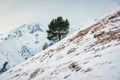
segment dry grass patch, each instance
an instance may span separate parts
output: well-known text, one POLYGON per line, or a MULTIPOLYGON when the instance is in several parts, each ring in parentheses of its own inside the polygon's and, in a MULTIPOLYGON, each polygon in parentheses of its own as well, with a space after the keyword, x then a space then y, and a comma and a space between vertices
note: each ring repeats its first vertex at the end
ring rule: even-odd
POLYGON ((72 48, 66 53, 69 54, 75 51, 76 49, 77 48, 72 48))
POLYGON ((92 30, 92 32, 98 31, 101 27, 103 27, 103 24, 101 22, 98 22, 92 25, 89 27, 81 31, 78 34, 69 40, 70 42, 76 39, 76 38, 82 38, 85 34, 87 34, 90 30, 92 30), (93 28, 94 28, 94 29, 93 28), (93 30, 92 29, 93 29, 93 30))
POLYGON ((107 43, 112 41, 113 40, 120 40, 120 29, 118 29, 118 30, 106 32, 103 33, 96 37, 99 39, 96 41, 96 44, 103 43, 107 43), (107 35, 107 37, 103 38, 101 38, 105 35, 107 35))
POLYGON ((69 67, 72 71, 76 71, 76 72, 80 70, 82 68, 78 66, 80 65, 77 64, 77 62, 72 62, 69 66, 69 67))
POLYGON ((30 79, 35 78, 39 72, 40 74, 44 72, 44 69, 39 69, 41 68, 37 69, 33 72, 30 74, 30 79))
POLYGON ((31 72, 30 78, 34 78, 36 76, 40 70, 41 69, 39 69, 35 70, 32 74, 31 72))
POLYGON ((64 49, 66 47, 64 45, 60 45, 57 49, 57 51, 60 51, 64 49))

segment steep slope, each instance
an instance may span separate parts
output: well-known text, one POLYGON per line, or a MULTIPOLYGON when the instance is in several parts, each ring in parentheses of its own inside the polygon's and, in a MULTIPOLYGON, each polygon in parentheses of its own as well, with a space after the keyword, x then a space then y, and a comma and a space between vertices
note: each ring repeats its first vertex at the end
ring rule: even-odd
POLYGON ((0 73, 5 71, 20 63, 25 60, 31 57, 41 51, 43 44, 47 41, 46 37, 46 33, 40 24, 25 24, 12 31, 11 32, 4 35, 1 35, 0 38, 0 73))
POLYGON ((43 51, 31 58, 22 63, 14 68, 13 68, 1 75, 0 76, 0 80, 119 80, 120 78, 120 52, 120 8, 119 8, 115 10, 111 12, 110 12, 102 19, 98 21, 94 24, 85 29, 84 30, 75 32, 75 33, 59 42, 45 50, 46 51, 43 51))

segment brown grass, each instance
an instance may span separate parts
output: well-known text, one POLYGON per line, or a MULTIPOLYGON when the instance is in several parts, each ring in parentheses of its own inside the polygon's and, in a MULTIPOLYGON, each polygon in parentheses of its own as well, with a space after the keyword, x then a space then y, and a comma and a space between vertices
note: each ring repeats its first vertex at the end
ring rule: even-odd
POLYGON ((118 11, 117 14, 120 15, 120 11, 118 11))
POLYGON ((57 51, 60 51, 64 49, 66 47, 64 45, 60 45, 57 49, 57 51))
POLYGON ((66 53, 69 54, 75 51, 76 49, 77 48, 72 48, 66 53))
POLYGON ((54 49, 51 49, 47 52, 51 52, 51 53, 55 51, 54 49))
POLYGON ((82 38, 78 38, 74 41, 72 42, 76 44, 79 45, 82 40, 82 38))
POLYGON ((40 70, 41 69, 39 69, 35 70, 32 74, 31 72, 30 78, 34 78, 36 76, 40 70))
POLYGON ((98 38, 104 34, 105 32, 103 30, 102 32, 98 34, 94 34, 94 38, 98 38))
POLYGON ((103 32, 101 35, 101 32, 99 36, 99 33, 96 37, 98 38, 98 41, 96 41, 96 44, 103 43, 107 43, 112 41, 113 40, 120 40, 120 29, 118 29, 118 30, 106 32, 103 32), (107 35, 107 37, 103 38, 104 35, 107 35))
MULTIPOLYGON (((94 43, 88 46, 88 48, 87 49, 85 49, 86 52, 92 51, 95 50, 95 52, 99 51, 99 50, 102 50, 107 48, 110 47, 111 45, 106 46, 106 47, 104 46, 104 47, 102 47, 101 49, 99 48, 96 49, 94 48, 95 45, 103 43, 103 44, 111 42, 112 40, 119 40, 120 41, 120 29, 114 30, 114 31, 112 31, 111 30, 107 32, 101 32, 101 33, 97 34, 94 35, 95 38, 97 38, 97 41, 95 42, 94 43)), ((98 57, 98 55, 94 57, 98 57)), ((100 57, 100 56, 99 57, 100 57)))
POLYGON ((92 32, 94 32, 98 30, 103 26, 101 22, 98 22, 92 25, 89 27, 79 32, 77 35, 70 39, 70 43, 72 41, 79 37, 79 38, 82 38, 85 34, 87 34, 90 30, 92 30, 92 32), (94 29, 93 28, 94 28, 94 29), (93 30, 92 29, 93 29, 93 30))
POLYGON ((69 66, 70 70, 71 68, 72 70, 77 72, 78 71, 81 69, 77 63, 76 62, 72 62, 69 66))
POLYGON ((44 61, 47 57, 51 58, 52 57, 54 53, 52 52, 56 51, 54 49, 50 49, 50 50, 44 53, 40 59, 42 63, 42 61, 44 61))
POLYGON ((96 32, 102 28, 104 27, 102 23, 98 22, 96 25, 96 27, 91 31, 92 33, 96 32))

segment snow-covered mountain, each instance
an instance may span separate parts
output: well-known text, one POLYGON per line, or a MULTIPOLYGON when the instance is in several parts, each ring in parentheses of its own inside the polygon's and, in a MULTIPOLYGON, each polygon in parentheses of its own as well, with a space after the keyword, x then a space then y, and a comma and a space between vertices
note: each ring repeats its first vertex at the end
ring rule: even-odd
POLYGON ((6 72, 1 75, 0 76, 0 80, 120 80, 120 32, 120 7, 110 12, 105 16, 101 19, 92 25, 85 29, 81 31, 78 31, 62 40, 54 45, 43 51, 31 58, 13 68, 6 72))
POLYGON ((14 30, 9 33, 7 33, 3 35, 0 36, 0 73, 5 71, 11 68, 25 60, 31 57, 41 51, 42 49, 43 44, 47 41, 46 34, 46 32, 40 24, 25 24, 21 26, 14 30))

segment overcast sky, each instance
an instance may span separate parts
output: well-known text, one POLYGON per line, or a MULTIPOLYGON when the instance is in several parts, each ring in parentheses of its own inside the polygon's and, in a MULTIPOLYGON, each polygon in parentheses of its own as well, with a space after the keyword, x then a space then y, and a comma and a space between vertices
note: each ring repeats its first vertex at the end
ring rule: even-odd
POLYGON ((83 25, 88 24, 106 13, 107 12, 111 10, 120 6, 120 0, 0 0, 0 33, 5 33, 11 30, 20 25, 22 25, 28 23, 40 23, 42 25, 46 28, 47 26, 53 18, 55 18, 59 16, 63 16, 64 20, 67 17, 70 22, 71 26, 70 27, 77 29, 79 28, 81 24, 83 25))

